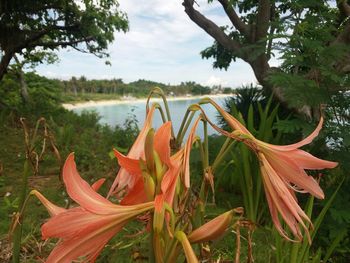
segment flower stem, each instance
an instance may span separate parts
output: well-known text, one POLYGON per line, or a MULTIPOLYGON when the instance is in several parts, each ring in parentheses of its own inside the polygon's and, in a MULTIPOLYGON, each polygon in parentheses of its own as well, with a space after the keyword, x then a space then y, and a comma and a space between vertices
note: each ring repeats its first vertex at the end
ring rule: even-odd
MULTIPOLYGON (((19 222, 16 225, 14 230, 13 239, 13 251, 12 262, 14 263, 18 263, 20 258, 21 240, 22 235, 22 231, 23 213, 21 213, 18 218, 19 222)), ((23 173, 22 180, 22 188, 19 199, 19 211, 23 212, 23 206, 24 208, 27 193, 28 183, 28 179, 30 171, 29 164, 29 159, 27 158, 24 163, 23 173)))

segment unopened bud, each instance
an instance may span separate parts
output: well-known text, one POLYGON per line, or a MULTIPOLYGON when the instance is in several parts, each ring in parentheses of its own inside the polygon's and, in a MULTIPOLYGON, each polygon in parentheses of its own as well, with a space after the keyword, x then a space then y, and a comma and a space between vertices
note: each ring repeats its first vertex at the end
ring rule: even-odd
POLYGON ((231 222, 233 215, 234 210, 231 210, 215 218, 198 228, 193 231, 188 237, 189 241, 192 243, 206 242, 207 241, 214 240, 220 237, 224 233, 231 223, 231 222))
POLYGON ((154 153, 153 155, 154 149, 153 143, 154 139, 154 129, 150 129, 147 134, 144 147, 147 168, 151 174, 154 170, 154 153))
POLYGON ((148 200, 150 201, 154 199, 155 189, 155 184, 153 179, 149 174, 143 173, 145 186, 145 190, 148 200))

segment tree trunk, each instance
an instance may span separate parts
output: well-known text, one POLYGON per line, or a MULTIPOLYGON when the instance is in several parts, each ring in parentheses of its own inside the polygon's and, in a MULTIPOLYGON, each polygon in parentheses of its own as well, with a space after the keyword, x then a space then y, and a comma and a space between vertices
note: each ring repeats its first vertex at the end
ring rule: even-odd
POLYGON ((17 74, 20 84, 21 90, 20 92, 23 103, 24 104, 28 104, 30 100, 27 83, 26 84, 24 73, 21 68, 20 70, 19 68, 19 72, 17 74))
POLYGON ((14 52, 8 52, 10 51, 6 52, 5 50, 5 54, 2 56, 0 64, 0 81, 2 80, 6 72, 7 72, 7 68, 12 58, 13 58, 14 52))

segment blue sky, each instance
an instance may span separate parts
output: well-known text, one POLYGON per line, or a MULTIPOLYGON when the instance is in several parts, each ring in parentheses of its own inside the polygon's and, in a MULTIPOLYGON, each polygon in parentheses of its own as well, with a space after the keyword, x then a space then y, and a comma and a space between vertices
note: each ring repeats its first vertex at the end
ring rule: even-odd
MULTIPOLYGON (((120 9, 128 14, 131 29, 126 33, 116 33, 114 42, 109 47, 111 66, 104 65, 105 60, 97 58, 93 55, 80 53, 73 50, 61 50, 58 54, 60 62, 54 65, 40 65, 37 69, 37 73, 50 77, 68 79, 73 76, 85 76, 89 79, 122 78, 126 83, 140 79, 145 79, 173 84, 177 84, 183 81, 193 81, 210 86, 219 84, 234 87, 257 81, 248 65, 242 61, 234 62, 227 71, 212 68, 213 60, 202 60, 199 52, 213 43, 212 38, 190 20, 185 13, 180 0, 120 0, 120 9)), ((217 3, 208 5, 206 0, 200 0, 198 8, 206 15, 220 25, 229 24, 217 3)))

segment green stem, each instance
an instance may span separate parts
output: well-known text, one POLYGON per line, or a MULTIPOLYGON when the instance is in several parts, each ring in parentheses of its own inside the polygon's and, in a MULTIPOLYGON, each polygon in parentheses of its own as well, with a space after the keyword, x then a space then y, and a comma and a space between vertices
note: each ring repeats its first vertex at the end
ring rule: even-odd
POLYGON ((182 133, 182 131, 186 122, 187 119, 190 112, 190 111, 191 110, 187 109, 185 114, 182 120, 181 125, 178 131, 176 139, 176 145, 180 145, 181 143, 180 141, 179 143, 180 136, 182 133))
POLYGON ((151 219, 150 225, 151 225, 150 229, 149 252, 149 261, 150 263, 154 263, 155 262, 154 245, 154 236, 153 223, 153 219, 151 219))
MULTIPOLYGON (((14 263, 18 263, 20 258, 21 240, 22 234, 22 230, 23 214, 20 214, 18 219, 19 221, 16 226, 14 231, 13 238, 13 253, 12 262, 14 263)), ((22 180, 22 187, 19 199, 19 211, 23 212, 23 207, 25 203, 27 193, 28 183, 28 179, 30 170, 29 165, 29 161, 27 158, 24 163, 23 173, 22 180)))
POLYGON ((166 118, 163 110, 161 106, 157 103, 154 105, 156 105, 156 109, 158 109, 161 115, 161 117, 164 124, 166 122, 166 118))
POLYGON ((192 111, 190 116, 187 121, 185 126, 182 131, 179 137, 178 143, 181 144, 186 133, 186 132, 188 129, 190 125, 195 114, 195 113, 196 112, 192 111))
POLYGON ((237 141, 235 141, 229 138, 228 137, 221 149, 219 153, 213 163, 212 166, 213 171, 215 172, 215 171, 218 166, 230 151, 233 145, 237 143, 237 141))
POLYGON ((207 128, 208 124, 207 121, 206 121, 202 119, 203 123, 204 135, 204 148, 205 160, 204 158, 205 163, 205 167, 208 167, 209 165, 209 151, 208 134, 208 126, 207 128))

